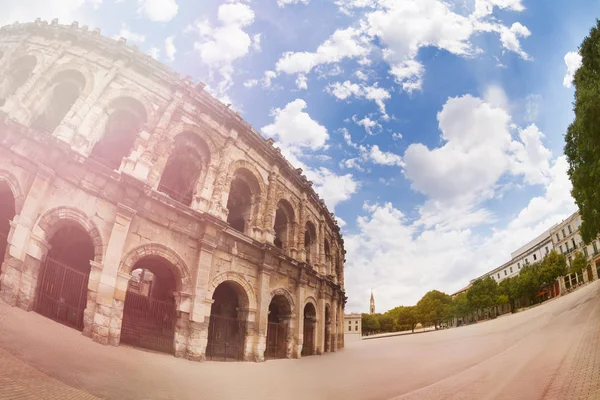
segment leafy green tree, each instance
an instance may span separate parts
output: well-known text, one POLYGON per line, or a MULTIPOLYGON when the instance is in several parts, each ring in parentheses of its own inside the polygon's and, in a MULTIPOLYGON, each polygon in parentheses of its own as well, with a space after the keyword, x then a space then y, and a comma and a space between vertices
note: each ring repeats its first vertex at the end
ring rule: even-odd
POLYGON ((370 334, 379 331, 380 327, 379 321, 377 317, 374 315, 369 314, 365 314, 363 313, 361 318, 362 330, 363 333, 370 334))
POLYGON ((572 273, 578 274, 582 272, 586 269, 588 265, 588 261, 584 254, 582 252, 578 251, 577 251, 571 265, 569 272, 572 273))
POLYGON ((393 332, 395 327, 395 322, 392 316, 387 313, 377 315, 381 332, 393 332))
MULTIPOLYGON (((518 296, 516 292, 517 290, 516 286, 518 283, 519 275, 511 278, 503 279, 498 285, 498 296, 503 296, 507 301, 510 306, 511 313, 515 311, 515 302, 518 296)), ((505 304, 507 303, 500 302, 500 304, 505 304)))
POLYGON ((541 286, 540 283, 539 270, 541 266, 541 262, 537 262, 539 263, 532 264, 522 268, 520 273, 516 282, 516 289, 517 297, 527 298, 530 302, 533 301, 541 286))
POLYGON ((463 318, 469 315, 472 311, 467 297, 467 293, 462 293, 453 299, 452 298, 451 312, 453 318, 463 318))
POLYGON ((422 299, 417 304, 417 310, 420 322, 424 323, 429 322, 433 323, 437 330, 439 325, 447 314, 447 305, 451 303, 451 297, 444 293, 436 290, 432 290, 424 295, 422 299))
POLYGON ((566 143, 565 151, 569 164, 568 173, 573 187, 571 193, 576 202, 583 221, 580 227, 580 233, 585 243, 589 243, 600 234, 600 182, 600 112, 600 90, 600 45, 600 21, 596 20, 596 25, 590 31, 589 35, 583 41, 579 49, 579 53, 582 58, 582 64, 574 76, 575 96, 574 107, 575 119, 569 127, 565 139, 566 143))
POLYGON ((402 330, 410 330, 414 333, 415 326, 418 322, 416 306, 412 306, 406 307, 402 306, 397 308, 398 309, 397 318, 396 322, 399 329, 402 330))
POLYGON ((472 285, 467 292, 467 299, 472 310, 486 310, 498 304, 498 285, 496 281, 490 277, 476 280, 472 285))

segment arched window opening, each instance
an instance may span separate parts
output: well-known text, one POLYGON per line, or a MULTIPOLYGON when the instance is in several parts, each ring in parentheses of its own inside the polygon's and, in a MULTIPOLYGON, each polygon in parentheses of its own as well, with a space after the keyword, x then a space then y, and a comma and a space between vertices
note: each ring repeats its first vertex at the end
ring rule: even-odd
POLYGON ((301 355, 306 356, 314 355, 315 354, 316 314, 316 309, 312 303, 307 303, 304 309, 304 322, 303 339, 303 343, 301 355))
POLYGON ((144 106, 137 100, 130 98, 120 98, 111 103, 108 110, 108 118, 102 139, 95 144, 90 156, 109 168, 116 170, 120 167, 123 158, 129 155, 133 148, 137 135, 147 121, 147 116, 144 106))
POLYGON ((290 332, 289 324, 291 319, 291 306, 285 296, 281 295, 277 295, 273 297, 269 306, 267 337, 267 346, 265 356, 267 358, 286 358, 288 355, 288 335, 290 332))
POLYGON ((286 249, 294 246, 293 243, 293 232, 294 214, 293 209, 289 203, 285 200, 280 200, 278 204, 275 219, 274 228, 275 234, 274 245, 281 249, 286 249))
POLYGON ((247 235, 256 211, 253 209, 258 203, 260 189, 257 180, 251 172, 242 168, 235 171, 232 181, 227 204, 228 214, 227 222, 231 225, 229 226, 247 235))
POLYGON ((12 221, 15 215, 15 200, 12 192, 9 186, 4 182, 0 182, 0 271, 2 268, 2 264, 4 261, 6 253, 8 249, 8 237, 10 230, 10 221, 12 221))
POLYGON ((179 277, 173 272, 176 268, 160 257, 151 256, 142 259, 135 264, 128 287, 124 305, 121 335, 121 342, 134 346, 169 353, 174 353, 174 336, 177 319, 176 306, 174 295, 178 287, 179 277))
POLYGON ((208 162, 208 151, 204 142, 192 133, 181 133, 175 139, 175 145, 173 151, 169 157, 158 187, 158 191, 164 193, 174 200, 187 206, 191 206, 197 183, 202 170, 208 162))
POLYGON ((246 334, 246 328, 247 310, 243 309, 243 300, 247 298, 243 290, 237 283, 231 282, 223 282, 216 288, 212 298, 214 301, 211 307, 211 311, 206 354, 209 359, 216 360, 243 360, 246 334))
POLYGON ((49 242, 51 247, 44 262, 38 287, 36 303, 36 311, 45 316, 80 330, 83 330, 83 316, 87 301, 87 291, 89 275, 91 267, 90 261, 94 259, 94 245, 88 233, 75 223, 67 223, 58 229, 49 242))
POLYGON ((306 225, 305 230, 305 238, 304 242, 306 255, 306 263, 312 265, 316 260, 317 243, 316 242, 316 229, 313 223, 309 221, 306 225))
POLYGON ((37 63, 35 56, 24 56, 15 61, 11 66, 0 82, 0 106, 4 105, 5 101, 17 91, 30 77, 37 63))
POLYGON ((46 91, 38 116, 33 122, 33 126, 37 129, 51 133, 58 127, 86 87, 86 81, 84 75, 75 70, 67 70, 59 73, 52 79, 46 91))

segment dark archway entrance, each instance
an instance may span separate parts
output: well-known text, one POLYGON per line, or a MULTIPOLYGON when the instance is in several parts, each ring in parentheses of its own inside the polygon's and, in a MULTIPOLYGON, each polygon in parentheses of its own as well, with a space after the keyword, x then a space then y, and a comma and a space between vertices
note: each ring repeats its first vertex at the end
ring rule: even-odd
POLYGON ((230 282, 222 282, 215 290, 212 298, 214 302, 211 307, 211 310, 206 355, 208 359, 225 361, 230 360, 243 360, 247 327, 246 320, 247 319, 246 310, 242 309, 243 299, 241 292, 243 289, 239 288, 236 283, 230 282))
POLYGON ((10 230, 10 221, 12 221, 15 215, 15 199, 11 190, 5 182, 0 182, 0 271, 1 271, 8 245, 8 237, 10 230))
POLYGON ((316 315, 316 309, 312 303, 308 303, 304 308, 304 320, 303 339, 302 356, 309 356, 315 354, 314 343, 315 345, 314 335, 315 337, 316 315))
POLYGON ((44 263, 39 281, 36 302, 36 312, 47 317, 79 330, 83 330, 83 317, 87 302, 87 295, 89 275, 91 267, 90 261, 94 259, 94 244, 86 231, 75 223, 67 223, 66 225, 58 229, 49 242, 51 246, 44 263))
POLYGON ((291 307, 287 299, 282 295, 277 295, 273 297, 269 306, 267 337, 267 342, 266 347, 265 358, 287 358, 289 323, 291 319, 291 307))
POLYGON ((325 320, 324 347, 324 352, 330 352, 331 350, 331 320, 330 309, 329 305, 325 305, 325 320))
POLYGON ((177 318, 176 305, 174 295, 177 289, 177 282, 169 264, 163 258, 150 256, 143 259, 136 263, 132 272, 125 300, 121 333, 121 342, 137 347, 173 354, 174 350, 174 338, 177 318))

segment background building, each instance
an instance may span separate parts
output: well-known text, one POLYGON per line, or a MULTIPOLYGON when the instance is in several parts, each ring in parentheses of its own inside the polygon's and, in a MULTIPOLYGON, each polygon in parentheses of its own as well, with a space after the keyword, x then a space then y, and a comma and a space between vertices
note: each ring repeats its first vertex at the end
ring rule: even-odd
POLYGON ((360 337, 362 333, 362 315, 359 313, 353 313, 349 314, 344 314, 344 334, 349 335, 357 335, 360 337))
POLYGON ((77 329, 98 343, 116 345, 122 342, 163 351, 194 360, 215 359, 263 360, 270 357, 297 357, 333 351, 343 346, 344 273, 345 249, 337 222, 300 170, 292 167, 275 148, 238 115, 205 92, 203 83, 193 86, 189 78, 182 79, 159 62, 120 41, 108 39, 74 22, 70 27, 38 20, 34 23, 11 25, 0 29, 0 297, 11 305, 36 312, 77 329))

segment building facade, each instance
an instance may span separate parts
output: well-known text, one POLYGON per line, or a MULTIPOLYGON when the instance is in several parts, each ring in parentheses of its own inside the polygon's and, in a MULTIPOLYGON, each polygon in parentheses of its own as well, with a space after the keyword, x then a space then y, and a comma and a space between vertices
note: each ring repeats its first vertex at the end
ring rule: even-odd
POLYGON ((597 238, 588 245, 584 245, 579 232, 579 228, 581 224, 581 217, 578 211, 576 212, 552 228, 550 232, 554 247, 558 251, 566 256, 568 266, 570 267, 577 251, 583 252, 588 261, 588 265, 585 271, 578 274, 568 274, 560 280, 562 290, 569 290, 580 285, 597 279, 600 274, 600 242, 597 238))
POLYGON ((337 222, 301 171, 288 164, 272 141, 264 139, 236 113, 210 96, 201 84, 194 86, 123 40, 113 41, 74 22, 70 27, 38 20, 34 23, 9 25, 0 29, 0 297, 9 304, 38 313, 75 328, 98 343, 112 345, 123 343, 160 350, 191 359, 262 361, 267 358, 297 357, 333 351, 343 347, 345 247, 337 222))
POLYGON ((344 334, 356 334, 360 336, 362 333, 362 315, 359 313, 353 313, 349 314, 344 314, 344 334))

